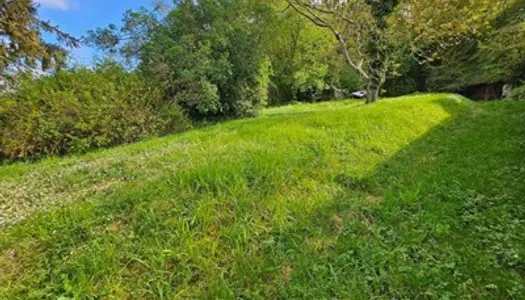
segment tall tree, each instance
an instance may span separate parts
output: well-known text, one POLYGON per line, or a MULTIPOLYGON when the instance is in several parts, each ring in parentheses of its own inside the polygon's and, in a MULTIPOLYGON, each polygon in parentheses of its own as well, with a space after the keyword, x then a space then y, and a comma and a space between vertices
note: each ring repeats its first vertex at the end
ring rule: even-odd
POLYGON ((455 0, 442 0, 438 2, 434 0, 403 0, 398 13, 394 15, 391 21, 395 40, 408 45, 411 52, 419 62, 432 62, 440 57, 442 53, 468 39, 473 40, 478 39, 491 29, 494 18, 508 7, 514 0, 465 0, 461 1, 455 0))
POLYGON ((345 59, 349 67, 355 70, 367 84, 367 103, 372 103, 377 100, 382 86, 385 82, 388 71, 393 65, 393 58, 397 49, 389 46, 388 18, 395 10, 398 0, 392 0, 381 1, 373 0, 344 1, 334 0, 285 0, 289 5, 297 12, 318 26, 328 29, 334 35, 342 50, 345 59))
POLYGON ((505 3, 503 10, 485 18, 487 25, 476 30, 475 38, 468 36, 459 39, 456 45, 443 49, 439 59, 431 66, 431 83, 435 89, 456 90, 471 86, 482 84, 507 83, 518 85, 525 80, 525 0, 510 0, 505 3))
POLYGON ((480 33, 486 31, 491 26, 490 21, 515 0, 467 0, 463 1, 447 0, 375 0, 284 0, 300 14, 319 26, 330 30, 342 47, 344 56, 349 66, 357 71, 368 84, 368 103, 374 103, 387 75, 399 64, 395 61, 400 55, 409 54, 420 63, 432 63, 438 60, 442 54, 465 39, 478 39, 480 33))
POLYGON ((285 102, 295 100, 309 100, 320 96, 321 92, 327 87, 335 85, 332 81, 336 81, 340 71, 337 67, 340 62, 337 52, 337 48, 333 42, 333 38, 324 31, 296 13, 289 7, 280 2, 275 4, 270 28, 268 34, 271 38, 266 40, 265 51, 272 64, 272 79, 271 100, 278 102, 285 102))
POLYGON ((256 0, 177 0, 173 9, 162 15, 146 10, 126 13, 122 28, 111 25, 105 29, 98 29, 91 32, 85 40, 102 48, 137 60, 139 68, 153 84, 160 85, 165 92, 167 101, 172 101, 182 106, 188 113, 197 118, 223 116, 243 116, 257 114, 259 109, 266 104, 270 65, 265 53, 265 45, 268 39, 269 16, 272 11, 269 4, 256 0))
POLYGON ((112 55, 118 56, 118 58, 131 65, 136 65, 140 60, 140 56, 144 45, 151 41, 157 31, 162 31, 163 20, 171 9, 161 2, 159 2, 154 5, 153 9, 149 9, 142 7, 136 10, 127 10, 123 15, 121 21, 122 25, 118 26, 114 24, 110 24, 103 28, 98 28, 88 31, 86 36, 82 38, 83 42, 89 46, 98 48, 112 55))
POLYGON ((17 70, 21 69, 34 68, 40 62, 42 67, 45 69, 54 65, 60 66, 64 63, 65 55, 65 49, 59 45, 47 43, 42 39, 42 31, 51 33, 55 35, 60 43, 68 47, 77 47, 80 45, 79 40, 68 34, 62 31, 56 26, 47 21, 39 20, 37 13, 37 7, 32 0, 0 0, 0 76, 4 79, 12 79, 17 70))

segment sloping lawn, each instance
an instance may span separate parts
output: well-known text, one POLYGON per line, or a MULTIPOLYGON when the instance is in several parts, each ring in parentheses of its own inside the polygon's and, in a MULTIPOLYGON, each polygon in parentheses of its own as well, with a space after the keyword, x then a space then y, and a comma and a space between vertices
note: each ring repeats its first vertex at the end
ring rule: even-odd
POLYGON ((77 156, 0 166, 0 299, 107 299, 242 298, 247 299, 304 298, 320 299, 363 298, 525 298, 525 102, 473 103, 454 95, 423 95, 381 101, 371 107, 352 101, 282 107, 268 110, 259 118, 229 122, 182 134, 77 156))

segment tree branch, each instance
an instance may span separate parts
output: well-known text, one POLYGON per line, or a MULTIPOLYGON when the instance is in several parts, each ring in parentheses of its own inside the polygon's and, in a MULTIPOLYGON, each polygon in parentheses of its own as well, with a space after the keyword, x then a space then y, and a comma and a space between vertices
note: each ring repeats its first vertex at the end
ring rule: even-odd
POLYGON ((335 15, 335 11, 327 10, 322 9, 305 3, 305 2, 298 0, 286 0, 289 5, 298 13, 304 17, 308 19, 316 25, 320 27, 329 29, 342 47, 345 59, 350 66, 360 74, 363 78, 368 79, 370 78, 369 74, 362 69, 362 63, 357 64, 352 57, 348 46, 348 42, 343 36, 336 28, 333 24, 317 15, 315 11, 325 14, 331 15, 335 15))

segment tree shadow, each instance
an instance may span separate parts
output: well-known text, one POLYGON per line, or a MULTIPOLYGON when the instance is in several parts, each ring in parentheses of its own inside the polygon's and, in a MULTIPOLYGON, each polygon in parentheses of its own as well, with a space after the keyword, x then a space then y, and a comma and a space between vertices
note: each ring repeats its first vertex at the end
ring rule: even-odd
MULTIPOLYGON (((297 274, 297 288, 308 282, 314 294, 320 292, 337 297, 427 298, 441 297, 500 298, 519 297, 525 294, 523 283, 525 276, 525 121, 525 105, 516 102, 472 104, 458 112, 457 103, 442 100, 440 104, 452 116, 373 169, 364 178, 336 179, 346 190, 340 193, 313 218, 322 234, 311 232, 302 234, 332 239, 332 245, 319 253, 306 247, 293 259, 303 263, 297 274)), ((308 291, 292 290, 288 296, 305 296, 308 291)))
MULTIPOLYGON (((32 226, 36 229, 23 234, 35 239, 42 234, 49 248, 45 258, 35 259, 42 269, 53 269, 56 275, 67 277, 75 286, 84 284, 78 279, 87 275, 103 289, 109 285, 105 280, 123 280, 119 289, 149 290, 150 295, 178 295, 179 289, 191 296, 192 289, 199 290, 199 296, 213 298, 416 298, 518 298, 525 294, 523 279, 525 275, 525 180, 525 105, 509 102, 478 105, 449 99, 438 102, 450 114, 449 118, 359 178, 338 174, 329 182, 307 181, 310 189, 303 193, 293 190, 280 191, 282 182, 289 179, 286 172, 274 172, 287 164, 285 159, 261 166, 255 164, 248 168, 250 156, 241 161, 237 158, 211 169, 205 167, 138 185, 129 184, 125 193, 115 193, 98 207, 84 209, 83 213, 71 213, 74 207, 48 217, 52 224, 46 219, 32 226), (337 193, 331 194, 316 187, 324 184, 337 187, 337 193), (65 256, 75 253, 65 266, 53 256, 65 256), (304 204, 308 199, 293 198, 294 194, 320 198, 304 204), (271 185, 259 192, 254 187, 264 184, 271 185), (276 200, 273 191, 284 194, 276 200), (195 186, 185 186, 185 182, 193 182, 195 186)), ((39 281, 42 286, 63 286, 59 276, 39 281)))

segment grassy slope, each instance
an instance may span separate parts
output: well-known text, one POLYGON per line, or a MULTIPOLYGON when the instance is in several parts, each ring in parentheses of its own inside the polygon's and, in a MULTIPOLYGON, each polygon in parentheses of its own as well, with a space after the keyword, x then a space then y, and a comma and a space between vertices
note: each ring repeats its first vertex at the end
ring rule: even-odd
POLYGON ((485 298, 525 297, 525 109, 525 102, 475 104, 450 96, 432 95, 385 101, 371 107, 349 102, 293 106, 268 110, 263 117, 226 123, 192 132, 81 156, 0 167, 0 221, 7 225, 28 215, 32 218, 10 228, 4 227, 0 236, 0 298, 41 298, 59 295, 80 298, 85 296, 151 298, 195 297, 296 298, 435 297, 439 296, 485 298), (40 216, 34 212, 69 203, 66 207, 40 216))

